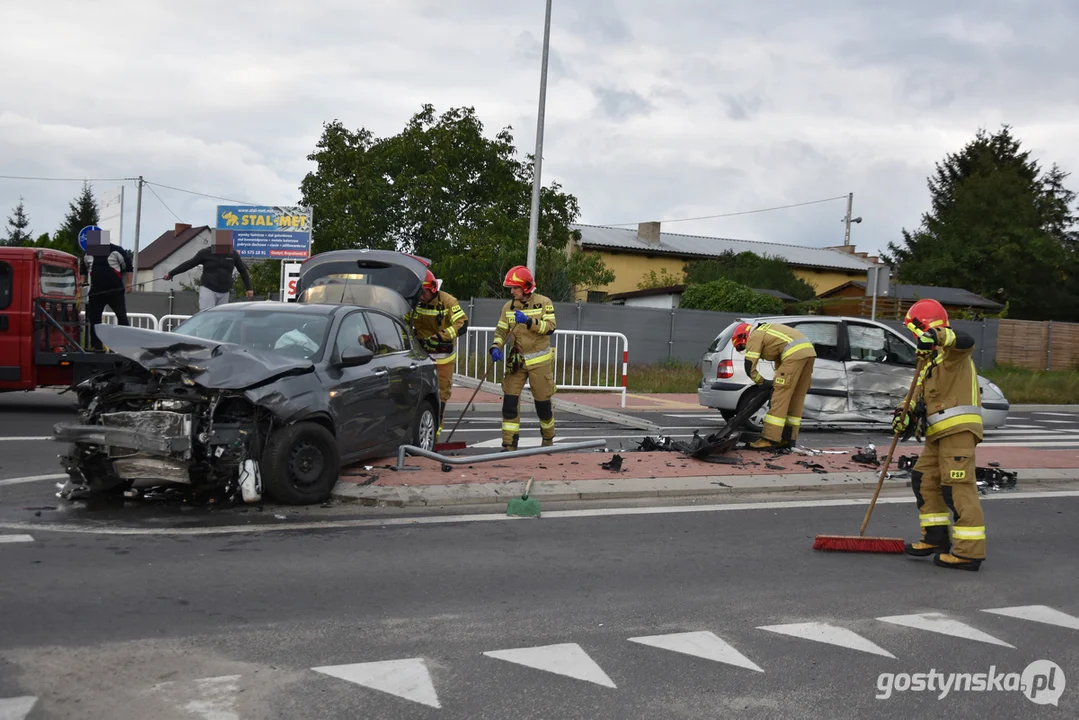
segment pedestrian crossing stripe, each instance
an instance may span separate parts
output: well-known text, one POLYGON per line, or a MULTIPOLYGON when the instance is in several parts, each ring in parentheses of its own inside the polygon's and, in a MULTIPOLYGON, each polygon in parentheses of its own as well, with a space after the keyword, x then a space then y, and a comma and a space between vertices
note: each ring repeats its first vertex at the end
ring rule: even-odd
MULTIPOLYGON (((435 684, 424 658, 418 657, 309 668, 315 672, 433 708, 441 708, 435 684)), ((482 652, 484 656, 616 689, 617 685, 577 642, 482 652)), ((195 714, 215 718, 235 718, 234 701, 238 697, 240 674, 188 681, 171 681, 154 685, 153 692, 183 699, 182 705, 195 714)), ((711 631, 688 631, 675 633, 627 638, 629 642, 709 660, 763 673, 762 667, 711 631)), ((841 626, 822 621, 758 626, 757 630, 833 645, 892 659, 897 657, 861 635, 841 626)), ((1012 645, 938 611, 876 618, 878 622, 1014 649, 1012 645)), ((980 612, 1079 631, 1079 618, 1048 606, 1038 604, 984 609, 980 612)), ((25 720, 38 701, 37 696, 0 697, 0 720, 25 720)))
POLYGON ((0 698, 0 720, 24 720, 33 709, 37 702, 37 696, 20 696, 22 697, 5 698, 0 698))

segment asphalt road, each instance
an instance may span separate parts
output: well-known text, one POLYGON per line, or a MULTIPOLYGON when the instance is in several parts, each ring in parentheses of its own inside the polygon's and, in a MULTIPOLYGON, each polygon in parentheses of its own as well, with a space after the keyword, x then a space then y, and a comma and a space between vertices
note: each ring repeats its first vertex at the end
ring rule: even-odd
MULTIPOLYGON (((952 571, 900 555, 816 552, 810 548, 815 534, 847 532, 861 521, 861 507, 763 505, 708 511, 563 516, 382 526, 228 535, 168 534, 152 528, 133 536, 40 532, 0 545, 0 718, 177 718, 468 718, 965 717, 1026 718, 1079 716, 1079 599, 1076 595, 1079 496, 1028 499, 1011 493, 985 500, 990 558, 979 573, 952 571), (914 691, 908 684, 913 674, 932 672, 951 682, 952 673, 992 673, 992 690, 914 691), (1037 704, 1009 686, 1042 668, 1042 680, 1028 683, 1041 703, 1059 694, 1059 706, 1037 704)), ((876 507, 874 534, 910 537, 918 525, 910 499, 876 507)))
MULTIPOLYGON (((0 394, 0 479, 56 474, 61 471, 56 457, 61 447, 48 439, 56 422, 74 419, 71 395, 59 396, 51 392, 0 394)), ((1059 449, 1079 448, 1079 413, 1049 412, 1011 413, 1006 428, 987 430, 985 446, 1014 446, 1059 449)), ((646 434, 643 430, 558 411, 556 418, 559 442, 569 443, 601 438, 614 450, 634 450, 646 434)), ((801 433, 800 443, 809 447, 860 447, 870 443, 886 448, 892 439, 886 426, 807 428, 801 433)), ((703 409, 699 411, 676 411, 659 413, 627 412, 664 428, 663 435, 687 441, 698 430, 703 436, 715 431, 725 424, 718 413, 703 409)), ((482 410, 468 413, 454 434, 453 441, 463 441, 478 452, 486 452, 500 447, 500 414, 496 411, 482 410)), ((540 442, 538 419, 528 411, 522 413, 522 447, 538 446, 540 442)), ((449 412, 447 427, 452 427, 458 416, 449 412)), ((910 442, 911 452, 916 452, 921 443, 910 442)))

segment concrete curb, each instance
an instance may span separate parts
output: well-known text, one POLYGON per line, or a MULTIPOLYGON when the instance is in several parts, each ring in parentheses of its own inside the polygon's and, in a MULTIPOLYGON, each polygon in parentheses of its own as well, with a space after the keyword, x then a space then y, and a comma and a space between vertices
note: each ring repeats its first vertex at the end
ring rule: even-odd
MULTIPOLYGON (((880 472, 850 472, 842 473, 774 474, 661 478, 619 478, 615 480, 549 481, 534 482, 531 495, 541 502, 650 499, 769 493, 836 491, 875 491, 880 472)), ((417 486, 401 485, 385 486, 338 482, 331 497, 340 501, 358 502, 365 505, 395 507, 435 507, 503 503, 523 494, 524 482, 493 483, 469 483, 417 486)), ((1079 469, 1035 469, 1016 469, 1018 483, 1050 483, 1079 481, 1079 469)), ((910 487, 909 475, 889 473, 881 490, 910 487)))
POLYGON ((1056 412, 1079 413, 1079 405, 1073 405, 1035 404, 1011 404, 1008 412, 1056 412))

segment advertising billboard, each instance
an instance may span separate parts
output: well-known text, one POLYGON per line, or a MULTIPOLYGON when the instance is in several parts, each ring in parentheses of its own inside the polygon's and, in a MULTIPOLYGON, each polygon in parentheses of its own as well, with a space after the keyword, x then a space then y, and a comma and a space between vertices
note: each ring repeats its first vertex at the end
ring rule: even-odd
POLYGON ((222 205, 217 208, 216 230, 231 232, 233 248, 245 259, 305 259, 310 256, 312 217, 312 209, 299 206, 252 206, 222 205))

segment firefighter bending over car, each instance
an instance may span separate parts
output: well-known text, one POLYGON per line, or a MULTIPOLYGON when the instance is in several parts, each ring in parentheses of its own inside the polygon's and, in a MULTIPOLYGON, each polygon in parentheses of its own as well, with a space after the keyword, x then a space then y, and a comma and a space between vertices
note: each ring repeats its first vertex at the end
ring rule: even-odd
POLYGON ((435 362, 439 379, 440 407, 436 440, 441 435, 446 407, 451 397, 453 376, 456 358, 456 339, 468 329, 468 318, 455 297, 440 289, 441 283, 429 269, 423 283, 419 302, 416 308, 405 316, 406 321, 410 322, 417 337, 435 362))
POLYGON ((774 363, 774 377, 769 409, 764 418, 761 437, 748 446, 753 449, 778 449, 794 445, 799 433, 805 398, 810 386, 816 355, 814 347, 805 335, 791 327, 776 323, 763 323, 752 331, 750 323, 742 323, 734 330, 733 345, 740 352, 744 352, 746 373, 758 386, 766 383, 756 368, 761 359, 774 363))
POLYGON ((907 412, 897 407, 893 417, 893 431, 925 437, 924 449, 911 472, 911 486, 917 502, 922 540, 905 545, 906 554, 921 557, 933 555, 935 564, 941 567, 977 571, 985 557, 985 525, 976 482, 976 445, 984 439, 978 376, 972 356, 975 345, 973 338, 964 332, 951 329, 945 309, 936 300, 920 300, 911 307, 903 321, 917 342, 917 352, 923 361, 917 388, 907 412), (949 509, 954 517, 954 526, 950 520, 949 509))
POLYGON ((534 292, 536 287, 532 273, 524 265, 510 268, 504 279, 504 286, 510 288, 512 299, 504 305, 498 321, 494 339, 489 350, 492 360, 496 362, 506 360, 507 365, 502 385, 504 393, 502 416, 502 450, 507 451, 517 450, 520 431, 520 395, 527 379, 535 402, 535 408, 539 418, 543 446, 550 446, 554 444, 555 428, 551 399, 556 391, 554 379, 554 354, 550 339, 557 327, 553 303, 549 298, 534 292))

